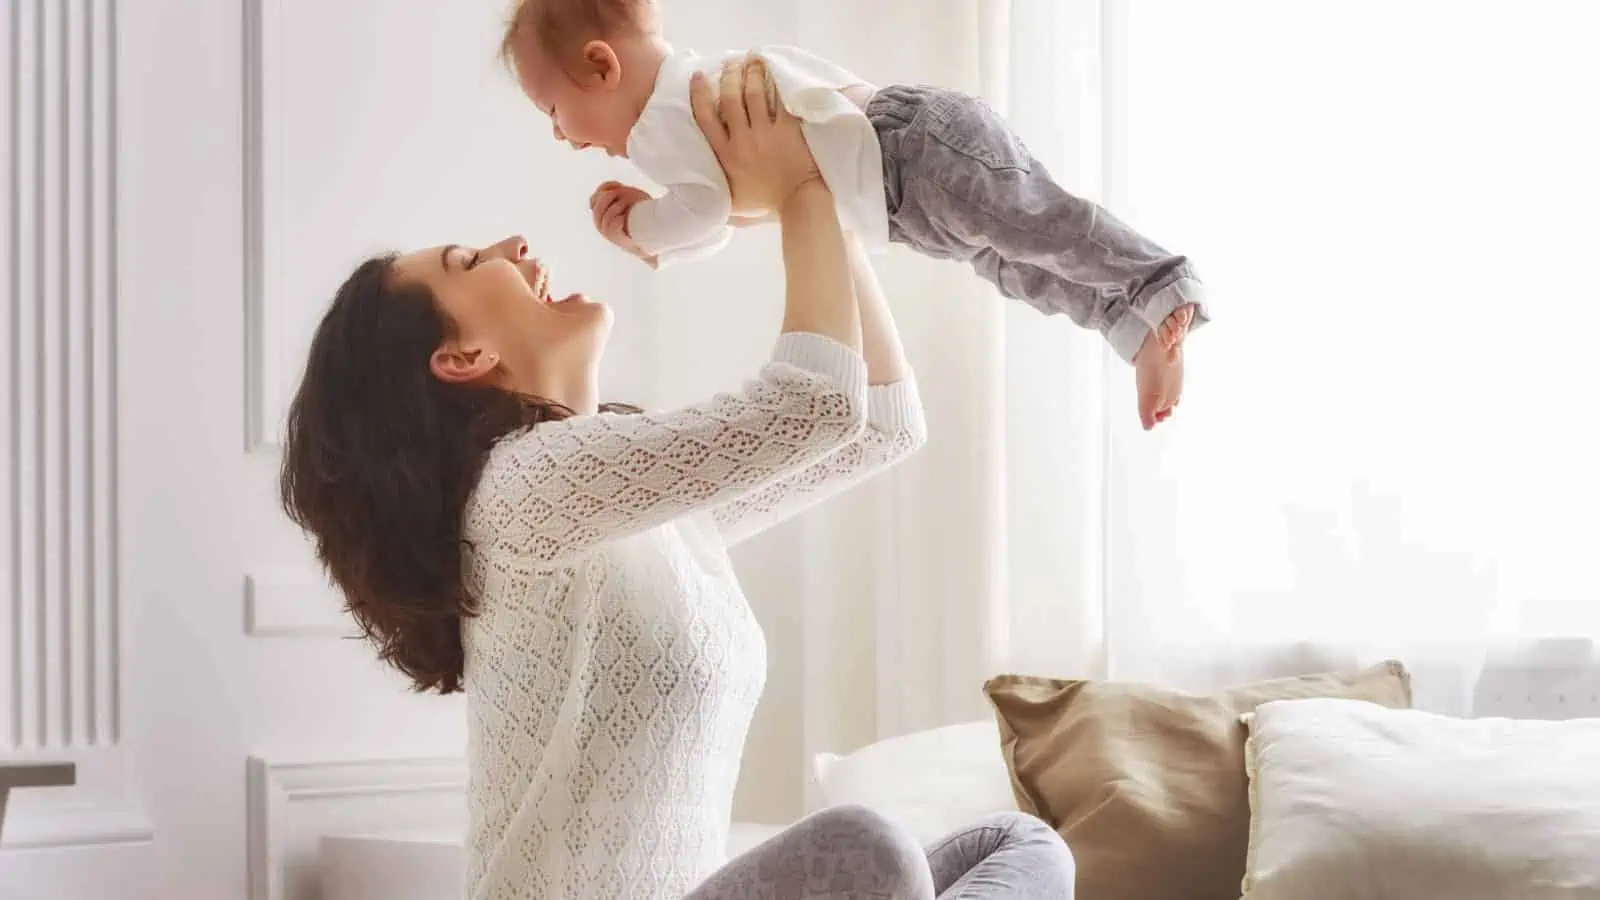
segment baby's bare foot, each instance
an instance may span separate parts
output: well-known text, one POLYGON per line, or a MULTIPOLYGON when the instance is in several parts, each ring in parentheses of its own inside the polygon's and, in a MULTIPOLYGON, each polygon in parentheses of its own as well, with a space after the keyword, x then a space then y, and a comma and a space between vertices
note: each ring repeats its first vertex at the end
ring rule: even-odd
POLYGON ((1190 303, 1179 307, 1167 317, 1156 331, 1156 335, 1162 347, 1170 354, 1176 352, 1183 342, 1193 321, 1194 311, 1194 304, 1190 303))
POLYGON ((1153 333, 1146 343, 1146 350, 1136 357, 1135 364, 1138 413, 1143 427, 1147 431, 1170 418, 1181 397, 1183 385, 1183 353, 1181 345, 1175 351, 1167 352, 1154 342, 1155 338, 1153 333))

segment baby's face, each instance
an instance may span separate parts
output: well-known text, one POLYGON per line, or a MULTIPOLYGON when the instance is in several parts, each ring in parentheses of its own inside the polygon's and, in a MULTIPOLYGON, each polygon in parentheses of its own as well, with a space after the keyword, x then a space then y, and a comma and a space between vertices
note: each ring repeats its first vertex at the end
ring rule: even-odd
POLYGON ((521 88, 530 101, 550 118, 555 138, 579 150, 594 148, 603 150, 610 156, 626 156, 627 140, 637 116, 628 103, 616 77, 597 77, 586 79, 591 83, 584 86, 533 47, 525 47, 518 56, 516 67, 521 88))

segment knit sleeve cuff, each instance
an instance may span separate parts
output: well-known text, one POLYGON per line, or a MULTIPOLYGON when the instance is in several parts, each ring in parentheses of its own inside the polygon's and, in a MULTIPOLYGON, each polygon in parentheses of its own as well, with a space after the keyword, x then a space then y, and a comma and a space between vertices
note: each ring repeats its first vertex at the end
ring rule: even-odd
POLYGON ((915 380, 909 377, 893 383, 868 387, 868 427, 887 432, 907 431, 916 434, 926 434, 923 408, 915 380))
POLYGON ((858 352, 831 338, 813 333, 790 332, 780 336, 772 357, 774 362, 783 363, 826 378, 850 396, 860 398, 865 396, 867 380, 865 360, 858 352))

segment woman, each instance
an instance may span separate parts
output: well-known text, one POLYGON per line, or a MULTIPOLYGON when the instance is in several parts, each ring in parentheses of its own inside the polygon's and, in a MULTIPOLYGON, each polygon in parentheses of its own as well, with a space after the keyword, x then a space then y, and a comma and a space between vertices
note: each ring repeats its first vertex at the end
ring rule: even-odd
POLYGON ((669 413, 647 415, 598 405, 597 375, 611 313, 583 296, 551 300, 544 268, 517 237, 480 250, 451 246, 366 262, 346 281, 318 330, 290 419, 282 486, 285 509, 316 537, 318 552, 380 655, 408 675, 419 690, 467 691, 470 722, 470 897, 736 898, 865 897, 1068 897, 1072 860, 1059 838, 1039 821, 1013 813, 974 826, 923 852, 899 826, 858 807, 824 811, 728 864, 723 858, 741 749, 765 676, 765 642, 727 561, 727 546, 912 452, 924 439, 921 410, 891 317, 864 256, 840 231, 832 201, 792 117, 767 109, 760 71, 727 70, 719 102, 697 81, 695 113, 726 170, 739 213, 776 212, 788 282, 783 327, 770 363, 740 391, 669 413))

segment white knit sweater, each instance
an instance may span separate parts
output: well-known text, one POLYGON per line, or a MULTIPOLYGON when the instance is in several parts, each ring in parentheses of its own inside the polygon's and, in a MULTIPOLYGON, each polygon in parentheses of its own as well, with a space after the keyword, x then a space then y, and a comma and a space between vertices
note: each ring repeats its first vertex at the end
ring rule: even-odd
POLYGON ((742 746, 765 677, 765 643, 728 562, 726 547, 900 459, 921 445, 926 431, 913 382, 869 388, 860 355, 817 335, 785 335, 761 375, 738 392, 668 414, 587 416, 546 424, 502 440, 491 453, 465 515, 467 580, 482 612, 464 624, 465 682, 470 714, 470 852, 467 895, 475 900, 535 898, 678 898, 723 864, 742 746))

